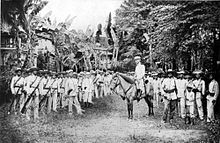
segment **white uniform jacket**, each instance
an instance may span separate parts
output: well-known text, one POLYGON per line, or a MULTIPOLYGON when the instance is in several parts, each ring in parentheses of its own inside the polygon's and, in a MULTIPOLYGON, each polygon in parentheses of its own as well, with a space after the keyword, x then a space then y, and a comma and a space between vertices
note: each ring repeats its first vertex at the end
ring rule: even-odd
POLYGON ((21 76, 17 76, 17 75, 13 77, 11 83, 10 87, 11 89, 12 94, 15 94, 13 95, 17 94, 21 94, 22 92, 21 91, 23 90, 24 84, 24 78, 21 76))
POLYGON ((165 78, 163 81, 162 86, 163 92, 164 90, 164 95, 167 99, 172 100, 173 100, 177 99, 177 95, 175 91, 176 85, 176 80, 173 78, 165 78), (174 91, 170 93, 169 93, 165 91, 174 91))
POLYGON ((67 78, 65 85, 65 94, 68 96, 76 96, 78 92, 78 80, 75 78, 67 78))
POLYGON ((219 85, 217 81, 216 80, 212 80, 209 85, 209 94, 207 95, 207 99, 210 100, 217 100, 217 98, 219 94, 219 85), (212 94, 214 95, 211 95, 212 94))

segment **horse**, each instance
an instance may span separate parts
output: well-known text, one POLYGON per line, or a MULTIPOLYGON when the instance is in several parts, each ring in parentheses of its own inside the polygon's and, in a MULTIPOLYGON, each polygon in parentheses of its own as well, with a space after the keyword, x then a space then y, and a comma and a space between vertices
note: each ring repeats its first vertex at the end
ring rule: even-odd
MULTIPOLYGON (((117 73, 112 76, 112 79, 110 83, 110 89, 115 93, 121 96, 124 101, 126 98, 127 103, 128 117, 128 119, 133 119, 133 101, 138 100, 140 99, 137 96, 138 90, 136 85, 134 81, 128 77, 120 73, 117 73), (122 89, 122 94, 119 94, 119 93, 115 91, 117 87, 122 89)), ((153 103, 152 98, 153 100, 153 95, 152 86, 150 82, 146 81, 144 82, 145 86, 145 91, 146 92, 142 93, 141 98, 142 100, 144 98, 146 103, 148 104, 148 108, 149 110, 148 114, 149 116, 154 115, 153 107, 153 103)))

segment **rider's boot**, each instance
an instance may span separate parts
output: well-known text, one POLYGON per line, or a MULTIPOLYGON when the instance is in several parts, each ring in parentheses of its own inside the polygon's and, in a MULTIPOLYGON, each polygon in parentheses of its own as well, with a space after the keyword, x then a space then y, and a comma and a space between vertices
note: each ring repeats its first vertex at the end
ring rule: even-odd
POLYGON ((125 100, 125 96, 120 95, 120 97, 123 99, 121 100, 125 100))

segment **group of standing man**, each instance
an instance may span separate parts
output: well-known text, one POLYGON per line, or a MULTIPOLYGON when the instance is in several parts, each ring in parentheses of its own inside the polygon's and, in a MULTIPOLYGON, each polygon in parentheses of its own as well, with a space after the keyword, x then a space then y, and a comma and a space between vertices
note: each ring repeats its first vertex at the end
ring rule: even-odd
POLYGON ((92 98, 98 98, 103 97, 111 94, 110 87, 109 89, 112 72, 110 71, 103 71, 99 70, 95 71, 85 72, 76 73, 71 70, 59 73, 46 71, 47 70, 41 71, 36 68, 32 68, 28 70, 24 71, 19 68, 17 68, 15 72, 17 74, 12 78, 10 87, 13 97, 12 101, 9 108, 8 114, 10 114, 13 110, 15 114, 19 113, 26 116, 26 120, 30 120, 32 114, 31 113, 33 110, 33 116, 36 121, 39 117, 39 112, 43 110, 48 114, 52 111, 57 112, 57 107, 64 109, 68 106, 68 112, 71 116, 73 111, 73 106, 75 106, 78 114, 83 114, 84 110, 80 106, 90 107, 93 103, 92 98))
MULTIPOLYGON (((47 106, 47 113, 51 113, 51 110, 57 112, 57 108, 58 104, 62 108, 68 107, 69 114, 73 114, 72 106, 75 106, 78 114, 82 114, 84 111, 81 107, 81 103, 86 107, 90 107, 93 103, 92 99, 106 96, 111 94, 110 85, 112 77, 112 72, 107 71, 105 72, 99 70, 95 71, 76 73, 71 70, 64 72, 58 73, 46 71, 37 72, 37 68, 32 68, 22 74, 22 70, 18 68, 16 71, 16 75, 12 78, 11 85, 11 91, 14 96, 10 108, 9 113, 13 110, 18 109, 21 114, 25 114, 28 120, 30 120, 31 110, 32 106, 34 114, 34 119, 39 119, 39 112, 47 106)), ((141 96, 145 94, 144 84, 147 79, 153 88, 153 98, 156 102, 156 106, 159 107, 159 97, 163 100, 164 105, 163 122, 170 122, 173 118, 176 110, 181 118, 185 119, 186 122, 194 124, 194 120, 197 113, 200 120, 204 120, 204 108, 202 100, 206 99, 207 103, 206 109, 207 111, 207 122, 210 122, 214 120, 214 108, 219 92, 219 85, 215 78, 213 73, 209 73, 209 81, 207 86, 201 75, 202 71, 197 70, 190 74, 183 71, 176 72, 178 76, 174 76, 174 71, 170 68, 163 77, 161 74, 153 73, 145 75, 145 67, 141 62, 141 57, 136 55, 134 59, 136 64, 134 76, 133 75, 137 89, 137 97, 140 101, 141 96)))
POLYGON ((136 65, 134 76, 137 88, 141 92, 136 94, 140 98, 144 91, 144 81, 147 80, 152 85, 153 89, 153 98, 156 102, 155 103, 158 108, 159 106, 159 98, 161 98, 164 104, 164 111, 162 119, 162 122, 170 122, 173 118, 176 110, 178 115, 184 119, 186 123, 194 124, 194 120, 197 114, 200 120, 204 120, 204 107, 203 102, 205 98, 206 104, 205 110, 207 111, 207 117, 206 121, 211 122, 215 120, 214 113, 214 106, 216 105, 216 101, 219 94, 219 85, 215 78, 215 74, 210 72, 208 76, 209 80, 206 84, 202 76, 200 76, 204 73, 200 70, 196 70, 192 73, 187 72, 182 70, 175 73, 172 69, 168 69, 167 74, 160 74, 153 72, 149 74, 145 74, 145 66, 141 62, 141 56, 135 56, 134 58, 136 65), (208 86, 205 85, 208 84, 208 86), (176 75, 178 76, 173 76, 176 75))

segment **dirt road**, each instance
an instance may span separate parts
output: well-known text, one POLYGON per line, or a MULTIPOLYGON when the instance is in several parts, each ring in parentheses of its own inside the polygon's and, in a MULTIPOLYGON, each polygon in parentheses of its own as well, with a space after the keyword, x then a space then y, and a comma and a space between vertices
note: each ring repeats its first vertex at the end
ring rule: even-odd
POLYGON ((90 108, 86 108, 85 114, 81 116, 75 114, 71 116, 68 115, 66 110, 61 110, 57 113, 52 113, 49 115, 41 115, 41 118, 39 122, 27 122, 22 117, 13 115, 8 116, 6 113, 1 110, 1 141, 6 142, 24 142, 65 143, 77 142, 88 143, 96 142, 99 143, 122 143, 129 142, 127 143, 152 142, 200 142, 206 140, 207 134, 205 129, 200 121, 197 121, 195 126, 185 125, 182 119, 176 118, 172 124, 165 124, 161 123, 162 111, 162 103, 159 108, 155 108, 155 117, 149 117, 145 116, 148 111, 147 105, 143 100, 138 103, 135 100, 134 107, 134 120, 127 120, 127 115, 126 102, 119 97, 111 95, 113 96, 104 97, 99 99, 94 99, 95 104, 90 108))

